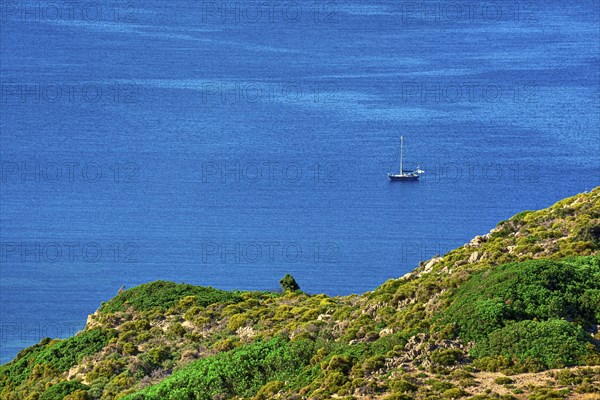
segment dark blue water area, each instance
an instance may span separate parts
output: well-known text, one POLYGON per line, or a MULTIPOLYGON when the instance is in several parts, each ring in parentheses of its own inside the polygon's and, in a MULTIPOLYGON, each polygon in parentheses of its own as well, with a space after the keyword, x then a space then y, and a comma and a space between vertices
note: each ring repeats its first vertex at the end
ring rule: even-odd
POLYGON ((539 209, 600 184, 599 82, 600 39, 598 2, 328 2, 272 3, 259 12, 254 3, 176 1, 76 3, 74 10, 64 2, 2 2, 0 154, 3 169, 0 184, 0 359, 5 363, 23 348, 45 337, 66 337, 83 328, 87 316, 120 289, 159 279, 240 290, 276 290, 281 276, 291 272, 306 292, 339 295, 366 292, 417 267, 418 262, 448 251, 493 228, 496 223, 526 209, 539 209), (426 170, 419 182, 389 183, 386 174, 398 171, 400 134, 405 136, 405 165, 426 170))

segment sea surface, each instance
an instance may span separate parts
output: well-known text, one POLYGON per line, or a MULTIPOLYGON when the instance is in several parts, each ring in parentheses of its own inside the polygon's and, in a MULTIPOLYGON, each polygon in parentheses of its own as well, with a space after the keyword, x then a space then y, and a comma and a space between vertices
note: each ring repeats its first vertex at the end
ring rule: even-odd
POLYGON ((46 337, 66 337, 83 328, 87 317, 121 288, 161 279, 226 289, 275 290, 281 277, 290 272, 306 292, 343 295, 368 291, 415 268, 420 261, 451 250, 522 210, 542 208, 600 184, 600 135, 599 124, 600 6, 598 1, 303 1, 241 2, 175 0, 87 1, 28 1, 0 1, 1 90, 0 145, 2 172, 0 183, 0 361, 7 362, 20 350, 46 337), (418 183, 389 183, 386 174, 398 171, 400 135, 404 135, 405 166, 427 171, 418 183))

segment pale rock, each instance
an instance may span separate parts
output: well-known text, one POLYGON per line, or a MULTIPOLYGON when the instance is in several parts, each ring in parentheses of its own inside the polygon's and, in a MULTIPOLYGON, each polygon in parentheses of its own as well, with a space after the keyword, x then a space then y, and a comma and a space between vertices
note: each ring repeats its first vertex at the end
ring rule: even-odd
POLYGON ((243 326, 245 327, 241 327, 236 330, 236 334, 243 340, 249 340, 256 336, 256 331, 250 326, 243 326))
POLYGON ((418 275, 418 277, 420 277, 425 274, 430 273, 435 265, 436 264, 442 260, 442 257, 435 257, 430 260, 427 263, 424 267, 424 268, 418 275))
POLYGON ((479 252, 476 251, 472 253, 468 260, 469 264, 470 263, 476 262, 479 258, 479 252))
POLYGON ((393 329, 391 328, 384 328, 379 332, 379 336, 382 337, 389 336, 389 335, 393 334, 393 329))
POLYGON ((487 235, 485 236, 477 236, 471 240, 470 245, 470 246, 475 247, 480 247, 482 243, 486 242, 487 240, 487 235))

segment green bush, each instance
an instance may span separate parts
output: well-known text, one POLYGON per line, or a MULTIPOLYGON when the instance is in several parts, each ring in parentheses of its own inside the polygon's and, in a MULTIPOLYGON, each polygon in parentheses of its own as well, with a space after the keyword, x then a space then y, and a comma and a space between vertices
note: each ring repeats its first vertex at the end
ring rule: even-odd
MULTIPOLYGON (((465 340, 476 342, 471 355, 477 358, 486 357, 486 361, 480 364, 482 369, 492 370, 505 369, 506 365, 493 365, 498 356, 503 356, 506 361, 515 358, 519 362, 518 370, 533 370, 586 363, 599 353, 597 348, 590 344, 592 337, 586 330, 600 321, 600 256, 568 258, 562 261, 537 260, 507 264, 473 275, 456 292, 449 307, 441 311, 437 319, 443 323, 455 323, 458 327, 459 335, 465 340)), ((431 360, 445 361, 440 359, 442 355, 434 352, 431 360)))
POLYGON ((581 227, 577 233, 579 237, 583 240, 591 242, 595 247, 600 247, 600 223, 592 223, 594 224, 589 224, 581 227))
POLYGON ((230 331, 234 332, 239 328, 245 325, 246 325, 247 319, 247 318, 246 314, 236 314, 230 317, 230 318, 227 326, 230 331))
POLYGON ((447 349, 438 349, 434 351, 430 355, 431 361, 439 364, 448 366, 453 365, 460 361, 463 356, 462 350, 454 348, 447 349))
POLYGON ((442 313, 442 320, 450 323, 455 322, 459 326, 460 334, 464 339, 476 341, 505 326, 508 322, 525 320, 559 318, 576 321, 586 326, 597 323, 598 311, 600 307, 600 257, 583 257, 561 262, 542 260, 534 260, 521 263, 510 263, 472 276, 457 292, 450 307, 442 313))
POLYGON ((353 364, 351 358, 347 356, 341 355, 333 355, 328 362, 324 363, 322 369, 329 371, 337 371, 343 374, 348 374, 353 364))
POLYGON ((384 397, 383 398, 382 400, 415 400, 413 399, 415 398, 410 395, 406 394, 402 394, 394 393, 395 394, 391 394, 384 397))
POLYGON ((53 385, 39 397, 39 400, 62 400, 68 395, 76 391, 81 390, 85 391, 89 389, 88 387, 76 381, 65 381, 53 385))
POLYGON ((382 355, 377 355, 366 359, 363 363, 363 368, 368 371, 374 371, 384 367, 385 365, 385 359, 382 355))
POLYGON ((184 327, 183 327, 181 323, 178 322, 173 324, 169 327, 169 333, 172 335, 176 337, 182 337, 185 335, 186 331, 184 327))
POLYGON ((236 344, 232 338, 225 338, 214 343, 213 345, 213 349, 219 352, 228 351, 234 349, 236 346, 236 344))
POLYGON ((478 359, 474 360, 473 365, 477 368, 484 371, 492 372, 496 372, 507 369, 513 365, 512 360, 504 356, 497 356, 493 357, 489 356, 485 356, 478 359))
POLYGON ((333 393, 337 392, 338 388, 342 387, 346 383, 349 381, 348 377, 341 372, 337 371, 329 371, 325 373, 325 379, 323 383, 323 386, 333 393))
POLYGON ((501 329, 492 333, 486 338, 479 341, 472 350, 472 354, 477 357, 491 357, 495 356, 516 357, 521 361, 530 359, 539 361, 546 368, 558 368, 577 364, 586 353, 586 346, 588 342, 588 336, 580 326, 560 319, 552 319, 547 321, 538 322, 532 321, 523 321, 512 323, 501 329))
POLYGON ((125 311, 129 306, 133 307, 139 311, 145 311, 153 309, 166 310, 184 298, 190 296, 194 296, 193 305, 203 307, 216 303, 238 302, 242 300, 240 293, 220 290, 209 287, 203 287, 186 284, 177 284, 173 282, 160 281, 150 283, 141 285, 127 290, 120 293, 112 299, 101 306, 100 311, 106 313, 121 311, 125 311))
POLYGON ((63 399, 64 400, 91 400, 94 398, 92 398, 87 390, 86 390, 79 389, 72 392, 63 399))
POLYGON ((254 399, 255 400, 269 400, 281 390, 284 388, 285 384, 280 381, 276 380, 271 382, 270 382, 265 385, 259 390, 254 399))
POLYGON ((283 338, 278 337, 265 342, 260 341, 239 347, 231 351, 222 353, 196 361, 162 381, 157 385, 148 387, 124 398, 130 400, 177 400, 186 399, 211 400, 216 396, 223 398, 231 398, 237 396, 249 397, 254 395, 267 383, 273 381, 289 381, 295 379, 309 363, 315 349, 315 343, 308 341, 297 341, 289 342, 283 338))
POLYGON ((392 391, 397 393, 401 393, 412 392, 416 391, 418 388, 417 386, 404 379, 401 379, 397 380, 393 380, 389 382, 389 386, 392 391))
POLYGON ((114 376, 120 373, 124 370, 125 364, 125 360, 113 357, 105 359, 94 364, 93 370, 86 374, 86 381, 91 382, 103 378, 110 379, 114 376))
POLYGON ((137 349, 135 345, 131 343, 124 343, 122 347, 123 354, 128 355, 133 355, 137 354, 137 349))
POLYGON ((511 378, 504 376, 503 377, 499 377, 494 380, 495 383, 501 385, 513 384, 513 380, 511 378))
POLYGON ((40 343, 20 352, 14 360, 0 367, 0 390, 6 385, 19 386, 25 384, 33 371, 45 371, 49 370, 62 373, 78 363, 86 356, 96 353, 106 346, 111 338, 115 337, 114 331, 95 329, 86 331, 65 340, 57 340, 43 339, 40 343))
POLYGON ((430 385, 431 385, 432 390, 436 391, 437 392, 444 392, 455 387, 452 383, 445 381, 440 381, 432 379, 425 382, 430 385))
POLYGON ((286 274, 279 282, 284 291, 295 291, 300 290, 300 287, 295 280, 290 274, 286 274))
POLYGON ((448 389, 443 392, 443 397, 449 399, 456 399, 467 396, 468 394, 467 392, 459 388, 450 388, 452 389, 448 389))

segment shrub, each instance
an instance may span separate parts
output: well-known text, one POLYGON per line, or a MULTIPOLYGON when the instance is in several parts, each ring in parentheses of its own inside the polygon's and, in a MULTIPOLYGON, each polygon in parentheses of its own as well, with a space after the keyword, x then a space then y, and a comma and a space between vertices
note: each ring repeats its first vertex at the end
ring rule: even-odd
POLYGON ((445 381, 440 381, 432 379, 425 382, 430 385, 434 391, 441 392, 454 388, 454 386, 452 383, 445 381))
POLYGON ((523 321, 510 324, 503 328, 492 333, 486 338, 478 342, 472 352, 476 357, 495 356, 501 355, 507 357, 516 356, 521 362, 531 358, 538 361, 546 368, 557 368, 577 364, 586 353, 587 335, 579 326, 560 319, 552 319, 547 321, 538 322, 532 321, 523 321))
POLYGON ((337 389, 344 385, 348 381, 348 377, 342 373, 338 371, 329 371, 325 374, 324 387, 331 391, 337 392, 337 389))
POLYGON ((382 355, 377 355, 372 357, 366 359, 363 363, 364 370, 371 371, 377 370, 385 366, 385 359, 382 355))
POLYGON ((247 318, 246 314, 236 314, 232 316, 231 316, 228 322, 227 326, 230 331, 234 332, 239 328, 245 325, 246 325, 247 319, 247 318))
POLYGON ((300 287, 295 280, 290 274, 286 274, 279 282, 284 291, 295 291, 300 290, 300 287))
POLYGON ((314 352, 315 346, 313 342, 307 341, 298 341, 288 342, 285 338, 278 337, 265 342, 260 341, 239 347, 233 350, 195 361, 154 386, 149 387, 123 398, 129 400, 178 400, 191 398, 199 400, 212 400, 216 395, 220 398, 249 397, 254 395, 267 383, 274 380, 285 381, 290 381, 300 375, 303 368, 307 366, 314 352))
POLYGON ((135 308, 140 311, 145 311, 155 309, 166 310, 188 296, 193 296, 193 305, 203 307, 216 303, 240 302, 242 299, 238 292, 230 292, 216 289, 209 287, 203 287, 186 284, 177 284, 173 282, 160 281, 144 284, 120 293, 112 299, 101 306, 100 311, 106 313, 121 311, 125 311, 130 306, 135 308))
POLYGON ((511 378, 504 376, 503 377, 499 377, 494 380, 495 383, 501 385, 513 384, 513 380, 511 378))
POLYGON ((92 398, 89 394, 87 390, 84 390, 78 389, 66 396, 63 400, 91 400, 92 398))
POLYGON ((581 227, 577 233, 579 237, 583 240, 591 242, 596 247, 600 247, 600 223, 596 223, 587 225, 581 227))
POLYGON ((503 356, 507 359, 517 358, 518 364, 517 369, 531 371, 590 362, 598 355, 597 347, 590 345, 591 337, 585 330, 598 323, 600 315, 600 256, 570 258, 562 261, 535 260, 519 263, 506 264, 471 276, 456 292, 449 307, 441 312, 436 319, 446 323, 456 323, 461 337, 465 340, 476 342, 471 354, 476 358, 493 357, 480 364, 484 369, 493 370, 506 367, 493 365, 495 356, 503 356))
POLYGON ((261 388, 255 396, 254 400, 269 400, 281 390, 282 390, 285 385, 283 382, 277 380, 268 383, 261 388))
POLYGON ((214 343, 213 348, 215 350, 219 352, 227 351, 231 350, 236 347, 235 346, 235 342, 230 338, 226 338, 221 340, 214 343))
POLYGON ((434 351, 430 355, 431 361, 439 364, 448 366, 456 364, 463 356, 462 350, 454 348, 450 348, 448 349, 438 349, 434 351))
POLYGON ((176 337, 183 337, 186 332, 185 328, 183 327, 181 323, 177 322, 176 322, 169 327, 169 333, 176 337))
POLYGON ((86 381, 90 382, 95 380, 104 378, 109 379, 123 371, 125 365, 125 361, 121 359, 109 358, 96 363, 92 371, 88 372, 86 375, 86 381))
POLYGON ((112 330, 92 329, 81 333, 65 340, 52 340, 45 338, 38 344, 21 351, 14 360, 0 367, 0 377, 7 376, 6 380, 0 378, 0 388, 6 385, 19 386, 26 383, 34 371, 47 371, 64 372, 81 361, 84 357, 95 353, 102 349, 115 334, 112 330))
POLYGON ((334 355, 328 362, 324 363, 323 369, 330 371, 338 371, 344 374, 348 374, 352 366, 352 362, 348 356, 338 355, 334 355))
POLYGON ((387 336, 379 337, 375 342, 371 343, 370 348, 372 353, 377 354, 385 354, 395 349, 399 349, 402 350, 407 341, 404 337, 399 334, 395 333, 387 336))
POLYGON ((76 391, 81 390, 85 391, 90 388, 76 381, 64 381, 51 386, 51 387, 40 396, 39 400, 62 400, 68 395, 76 391))
POLYGON ((392 391, 395 392, 405 393, 408 392, 413 392, 417 390, 417 386, 404 379, 398 379, 400 380, 396 380, 389 382, 389 386, 392 391))
POLYGON ((600 297, 595 294, 600 288, 600 257, 581 257, 570 261, 556 262, 545 260, 534 260, 521 263, 511 263, 472 276, 458 291, 451 306, 442 313, 442 319, 449 323, 455 322, 459 325, 460 334, 464 339, 476 341, 505 326, 508 322, 532 319, 545 320, 552 318, 560 318, 577 321, 589 325, 596 322, 600 297))
POLYGON ((137 354, 137 349, 135 345, 131 343, 125 343, 122 348, 123 352, 123 354, 129 355, 133 355, 137 354))
POLYGON ((173 357, 171 350, 168 346, 164 345, 158 345, 158 346, 151 348, 140 355, 140 359, 148 363, 154 367, 160 367, 163 362, 173 357))
POLYGON ((484 356, 478 359, 474 360, 473 366, 484 371, 493 372, 497 372, 504 369, 508 368, 513 365, 513 364, 509 358, 499 355, 501 356, 490 357, 492 356, 484 356))
POLYGON ((459 388, 450 388, 452 389, 448 389, 443 392, 443 396, 444 398, 453 399, 457 399, 465 396, 469 394, 465 391, 459 388))
POLYGON ((383 400, 413 400, 415 399, 411 396, 406 394, 402 394, 394 393, 396 394, 391 394, 384 397, 383 396, 383 400))

